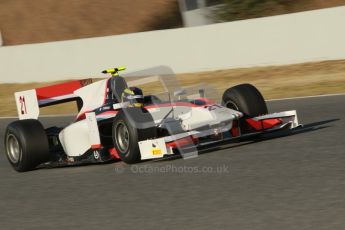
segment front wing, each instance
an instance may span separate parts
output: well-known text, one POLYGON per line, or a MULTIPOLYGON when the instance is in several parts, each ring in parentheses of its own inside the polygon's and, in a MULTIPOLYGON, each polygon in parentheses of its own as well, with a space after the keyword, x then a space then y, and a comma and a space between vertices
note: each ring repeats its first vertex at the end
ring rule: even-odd
POLYGON ((251 118, 245 120, 247 128, 246 130, 241 130, 238 120, 234 120, 231 130, 227 130, 226 128, 221 126, 217 127, 213 127, 207 130, 197 131, 191 131, 161 138, 147 140, 139 142, 139 146, 142 160, 163 158, 179 154, 183 156, 184 153, 188 152, 188 156, 192 155, 197 155, 197 150, 209 146, 226 144, 233 141, 256 136, 265 133, 288 129, 291 130, 301 126, 298 121, 297 112, 294 110, 291 111, 279 112, 251 118), (189 148, 189 152, 185 150, 189 148))

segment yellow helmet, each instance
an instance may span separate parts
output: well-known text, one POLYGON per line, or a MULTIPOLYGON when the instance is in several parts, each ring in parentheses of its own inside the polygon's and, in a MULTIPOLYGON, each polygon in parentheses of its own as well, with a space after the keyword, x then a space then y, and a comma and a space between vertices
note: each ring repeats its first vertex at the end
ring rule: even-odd
POLYGON ((133 89, 126 88, 123 92, 121 98, 122 102, 129 102, 129 105, 135 107, 142 107, 143 105, 143 95, 142 93, 134 92, 137 90, 131 90, 133 89))

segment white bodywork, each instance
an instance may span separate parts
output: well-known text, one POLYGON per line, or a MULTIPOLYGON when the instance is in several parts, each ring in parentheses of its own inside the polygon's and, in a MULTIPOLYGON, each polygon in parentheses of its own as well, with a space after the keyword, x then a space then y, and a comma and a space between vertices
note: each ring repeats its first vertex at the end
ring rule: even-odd
POLYGON ((197 129, 206 126, 211 126, 221 124, 224 126, 228 125, 229 129, 231 129, 231 124, 233 119, 240 119, 243 115, 242 113, 222 106, 216 104, 212 105, 208 105, 195 107, 187 106, 180 106, 172 104, 173 106, 158 107, 150 108, 148 110, 152 116, 156 124, 162 123, 163 126, 166 123, 172 123, 174 120, 180 123, 183 130, 186 131, 197 129), (162 121, 163 117, 164 119, 163 123, 162 121))
MULTIPOLYGON (((178 126, 181 126, 180 132, 183 132, 211 125, 222 125, 222 132, 230 130, 232 126, 232 120, 242 117, 242 113, 217 105, 210 105, 212 106, 192 107, 184 106, 162 107, 149 109, 149 111, 155 120, 156 124, 160 123, 163 117, 165 119, 162 125, 168 125, 167 129, 171 132, 175 133, 175 131, 170 129, 177 129, 178 126), (168 117, 165 117, 172 108, 173 110, 168 117)), ((94 146, 100 146, 99 132, 98 130, 96 117, 94 113, 86 113, 86 119, 81 121, 76 122, 68 126, 59 133, 59 138, 66 154, 71 157, 83 155, 88 149, 94 146)), ((166 149, 164 138, 159 139, 149 140, 140 142, 139 147, 142 155, 142 159, 146 159, 159 158, 166 154, 172 153, 166 149), (161 154, 152 154, 152 146, 153 144, 158 146, 161 151, 161 154)))
POLYGON ((83 103, 83 105, 78 115, 78 116, 86 112, 91 111, 100 107, 104 104, 105 99, 107 91, 107 80, 101 80, 74 91, 74 94, 78 96, 82 99, 83 103))
POLYGON ((86 120, 82 120, 71 124, 62 130, 59 134, 59 139, 66 154, 71 157, 74 157, 83 155, 87 150, 91 148, 91 144, 89 132, 89 128, 86 120))
POLYGON ((92 113, 86 113, 86 120, 88 128, 89 134, 89 139, 91 146, 91 148, 96 149, 101 147, 101 143, 100 136, 99 132, 98 127, 96 116, 94 112, 90 112, 92 113))
POLYGON ((237 111, 232 110, 218 105, 213 105, 205 107, 193 107, 189 113, 178 116, 181 120, 182 128, 187 131, 197 129, 206 126, 213 126, 217 125, 222 124, 222 126, 226 126, 230 130, 232 126, 232 120, 237 119, 243 116, 243 114, 237 111))
POLYGON ((253 118, 253 120, 257 120, 258 121, 266 119, 276 118, 280 118, 286 123, 291 123, 291 128, 295 128, 299 126, 300 125, 298 119, 296 110, 290 110, 292 111, 287 111, 276 113, 269 114, 253 118))
POLYGON ((88 113, 88 112, 101 107, 104 103, 107 91, 107 80, 101 80, 74 91, 74 94, 80 97, 83 101, 83 105, 77 117, 85 113, 86 115, 85 120, 78 121, 68 126, 62 130, 59 134, 59 138, 65 152, 68 156, 73 157, 80 156, 84 154, 85 152, 91 148, 97 149, 101 146, 100 141, 100 137, 96 118, 95 113, 88 113))
POLYGON ((59 138, 65 152, 68 156, 73 157, 80 156, 84 154, 84 153, 91 148, 95 149, 100 148, 101 143, 100 142, 100 137, 96 118, 95 113, 86 113, 86 119, 73 123, 62 130, 59 134, 59 138))
POLYGON ((78 118, 82 114, 86 113, 86 120, 78 121, 70 125, 65 128, 60 132, 59 137, 61 143, 66 154, 71 157, 80 156, 84 154, 88 149, 100 147, 100 138, 97 123, 96 117, 94 113, 87 113, 88 112, 101 107, 104 103, 107 91, 107 80, 101 80, 74 91, 74 94, 80 97, 83 101, 83 105, 78 115, 78 118))

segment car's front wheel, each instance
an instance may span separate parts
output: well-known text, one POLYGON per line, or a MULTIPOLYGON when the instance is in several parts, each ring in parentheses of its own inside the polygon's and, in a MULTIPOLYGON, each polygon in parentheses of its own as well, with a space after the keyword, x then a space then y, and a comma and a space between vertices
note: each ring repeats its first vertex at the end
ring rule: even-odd
POLYGON ((156 138, 156 128, 152 116, 145 109, 141 108, 136 108, 126 108, 120 111, 115 117, 113 123, 113 130, 112 134, 114 146, 122 161, 129 164, 132 164, 140 161, 141 157, 138 142, 149 139, 156 138))
POLYGON ((252 130, 250 126, 246 121, 247 118, 255 117, 260 115, 264 115, 268 113, 267 105, 262 95, 257 88, 250 84, 241 84, 228 89, 224 93, 222 99, 222 104, 228 108, 239 111, 243 113, 243 117, 239 121, 239 127, 241 128, 241 132, 247 132, 252 130))
POLYGON ((253 117, 266 114, 268 113, 267 105, 262 95, 257 88, 250 84, 242 84, 230 88, 225 91, 222 98, 222 104, 227 107, 241 112, 244 114, 244 117, 253 117))

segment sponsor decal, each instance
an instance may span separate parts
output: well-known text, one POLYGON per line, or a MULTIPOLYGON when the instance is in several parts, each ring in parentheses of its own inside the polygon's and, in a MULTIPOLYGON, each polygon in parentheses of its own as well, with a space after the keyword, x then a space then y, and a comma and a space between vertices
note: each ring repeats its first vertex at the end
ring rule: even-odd
POLYGON ((27 114, 27 110, 26 105, 25 98, 24 96, 20 96, 19 99, 19 101, 21 109, 21 113, 22 115, 27 114))
POLYGON ((154 144, 152 144, 152 150, 151 151, 152 155, 161 155, 162 154, 162 150, 154 144))

